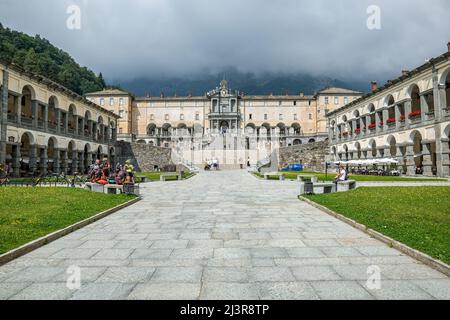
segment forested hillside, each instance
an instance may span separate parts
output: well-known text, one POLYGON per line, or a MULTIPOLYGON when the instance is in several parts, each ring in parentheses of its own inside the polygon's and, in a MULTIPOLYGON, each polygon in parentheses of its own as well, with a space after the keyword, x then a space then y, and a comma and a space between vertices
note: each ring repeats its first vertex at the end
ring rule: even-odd
POLYGON ((103 89, 106 85, 101 73, 97 76, 94 72, 85 67, 81 67, 69 54, 54 46, 47 40, 37 35, 33 37, 24 33, 5 28, 0 24, 0 61, 19 65, 27 71, 39 74, 48 78, 60 84, 77 93, 82 95, 86 93, 103 89))

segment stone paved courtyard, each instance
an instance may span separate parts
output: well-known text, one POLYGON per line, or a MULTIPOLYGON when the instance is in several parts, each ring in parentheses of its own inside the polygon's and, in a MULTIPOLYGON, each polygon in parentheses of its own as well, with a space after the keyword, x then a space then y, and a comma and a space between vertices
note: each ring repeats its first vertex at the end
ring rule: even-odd
POLYGON ((244 171, 205 172, 183 182, 152 183, 141 185, 144 200, 0 267, 0 299, 386 299, 450 299, 450 279, 444 275, 391 248, 361 232, 297 199, 297 182, 260 181, 244 171), (66 285, 67 267, 73 265, 81 267, 81 290, 69 290, 66 285), (366 287, 367 267, 376 264, 381 270, 381 290, 370 290, 366 287))

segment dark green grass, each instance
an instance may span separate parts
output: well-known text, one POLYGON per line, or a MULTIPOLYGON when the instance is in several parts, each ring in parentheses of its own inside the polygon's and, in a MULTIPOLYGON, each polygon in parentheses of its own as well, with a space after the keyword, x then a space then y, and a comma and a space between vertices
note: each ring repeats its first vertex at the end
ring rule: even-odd
POLYGON ((360 188, 347 192, 322 195, 310 195, 305 197, 341 214, 412 247, 446 263, 450 264, 450 187, 442 187, 380 187, 360 188))
POLYGON ((63 228, 101 212, 135 198, 124 194, 118 195, 111 195, 99 193, 93 193, 86 190, 75 188, 53 187, 0 187, 0 254, 8 251, 45 235, 63 228))
MULTIPOLYGON (((377 182, 421 182, 425 181, 429 182, 438 181, 447 181, 447 179, 437 178, 414 178, 406 177, 384 176, 358 175, 350 174, 349 179, 362 182, 371 182, 369 181, 377 182)), ((280 173, 283 173, 286 179, 296 180, 298 175, 313 175, 317 176, 319 181, 333 181, 336 174, 335 172, 331 172, 326 175, 325 173, 309 172, 296 172, 286 171, 280 173)), ((262 174, 255 172, 254 174, 259 177, 263 178, 262 174)), ((268 177, 272 180, 278 180, 278 177, 268 177)))

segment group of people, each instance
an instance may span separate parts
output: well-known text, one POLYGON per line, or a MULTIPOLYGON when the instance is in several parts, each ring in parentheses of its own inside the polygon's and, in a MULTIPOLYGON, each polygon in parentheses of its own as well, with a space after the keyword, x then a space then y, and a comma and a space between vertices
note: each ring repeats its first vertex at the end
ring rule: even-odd
POLYGON ((104 158, 103 160, 97 159, 90 167, 88 173, 88 180, 93 183, 104 184, 116 184, 120 185, 127 184, 134 184, 134 174, 135 170, 133 164, 132 166, 131 160, 127 160, 124 165, 118 163, 114 169, 112 168, 110 163, 108 159, 104 158))
POLYGON ((219 162, 217 158, 212 158, 214 159, 207 159, 206 163, 204 167, 204 170, 208 171, 211 170, 219 170, 219 162))

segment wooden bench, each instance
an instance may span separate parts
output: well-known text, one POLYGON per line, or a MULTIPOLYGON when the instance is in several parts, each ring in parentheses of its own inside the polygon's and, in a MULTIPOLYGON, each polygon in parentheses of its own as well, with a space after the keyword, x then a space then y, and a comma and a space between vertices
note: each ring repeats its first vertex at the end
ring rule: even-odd
POLYGON ((283 174, 279 172, 271 172, 267 173, 264 173, 264 178, 265 180, 269 180, 270 176, 271 177, 277 176, 279 179, 280 180, 284 180, 284 174, 283 174))
POLYGON ((317 176, 313 175, 305 175, 301 174, 297 176, 297 180, 300 181, 310 180, 310 181, 314 183, 318 182, 318 180, 317 176))
POLYGON ((160 181, 166 181, 166 178, 169 177, 177 177, 177 180, 182 180, 182 174, 178 173, 164 173, 160 175, 160 181))
POLYGON ((337 192, 345 192, 356 188, 356 181, 354 180, 348 180, 344 181, 338 181, 337 184, 337 192))

